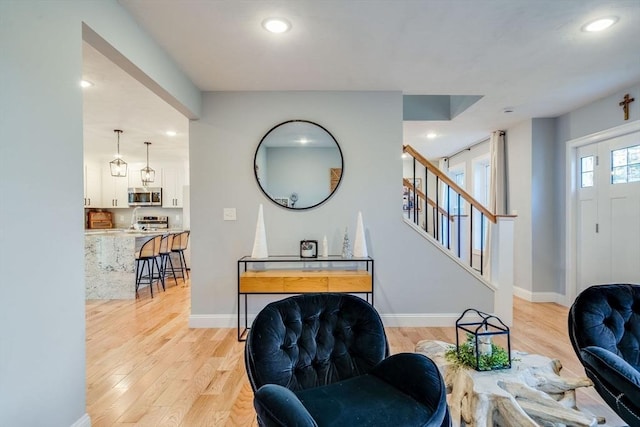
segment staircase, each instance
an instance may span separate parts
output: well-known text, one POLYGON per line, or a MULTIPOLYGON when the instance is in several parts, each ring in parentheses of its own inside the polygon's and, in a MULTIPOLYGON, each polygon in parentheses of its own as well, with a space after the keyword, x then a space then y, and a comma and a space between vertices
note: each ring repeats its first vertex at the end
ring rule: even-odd
POLYGON ((403 178, 403 217, 419 232, 424 234, 432 243, 440 246, 443 250, 478 277, 482 282, 494 291, 494 313, 509 325, 512 321, 513 273, 513 236, 514 216, 502 215, 495 215, 458 185, 445 173, 407 144, 402 150, 412 158, 412 172, 403 178))

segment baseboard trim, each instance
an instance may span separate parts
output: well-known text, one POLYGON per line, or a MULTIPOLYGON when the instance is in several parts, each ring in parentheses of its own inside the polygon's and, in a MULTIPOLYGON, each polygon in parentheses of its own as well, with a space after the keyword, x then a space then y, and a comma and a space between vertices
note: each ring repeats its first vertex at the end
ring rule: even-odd
MULTIPOLYGON (((439 313, 435 314, 419 313, 385 314, 380 313, 380 316, 385 326, 390 327, 448 327, 455 326, 456 321, 461 313, 439 313)), ((189 318, 189 328, 237 328, 237 318, 235 314, 216 314, 214 315, 191 315, 189 318)), ((255 314, 249 314, 248 323, 250 324, 255 314)))
POLYGON ((564 305, 566 305, 565 300, 565 296, 556 292, 534 292, 518 287, 513 287, 513 295, 520 298, 530 302, 552 302, 564 305))
POLYGON ((195 315, 191 314, 189 318, 189 328, 237 328, 237 318, 235 314, 221 314, 199 315, 195 315))
POLYGON ((91 427, 91 421, 90 416, 86 412, 82 417, 72 424, 71 427, 91 427))

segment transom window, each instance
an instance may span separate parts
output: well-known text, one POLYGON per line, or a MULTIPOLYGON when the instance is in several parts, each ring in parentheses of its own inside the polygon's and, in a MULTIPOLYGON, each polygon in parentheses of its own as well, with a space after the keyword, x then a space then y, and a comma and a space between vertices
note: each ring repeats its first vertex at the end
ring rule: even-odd
POLYGON ((634 182, 640 182, 640 145, 637 145, 611 151, 611 184, 618 184, 634 182))
POLYGON ((594 156, 581 157, 581 188, 593 187, 594 183, 594 156))

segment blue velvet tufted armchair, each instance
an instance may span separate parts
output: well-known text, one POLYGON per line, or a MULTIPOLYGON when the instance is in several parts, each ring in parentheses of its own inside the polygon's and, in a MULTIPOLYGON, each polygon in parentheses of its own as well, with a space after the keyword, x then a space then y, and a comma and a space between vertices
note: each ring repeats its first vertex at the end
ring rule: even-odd
POLYGON ((411 353, 402 353, 391 356, 382 322, 374 308, 361 298, 345 294, 322 293, 293 296, 267 305, 256 317, 248 334, 245 350, 245 362, 248 376, 254 392, 254 404, 260 426, 430 426, 437 427, 450 425, 445 384, 435 364, 427 356, 411 353))
POLYGON ((568 319, 570 340, 577 355, 585 370, 586 374, 594 383, 594 387, 609 406, 626 422, 632 427, 640 427, 640 285, 624 284, 609 284, 589 287, 578 296, 570 309, 568 319))

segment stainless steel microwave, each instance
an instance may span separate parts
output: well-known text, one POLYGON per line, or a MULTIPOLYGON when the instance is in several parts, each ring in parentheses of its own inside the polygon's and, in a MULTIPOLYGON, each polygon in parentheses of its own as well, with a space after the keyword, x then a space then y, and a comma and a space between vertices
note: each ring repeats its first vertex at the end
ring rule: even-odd
POLYGON ((162 189, 159 187, 134 187, 132 188, 128 188, 128 206, 162 206, 162 189))

